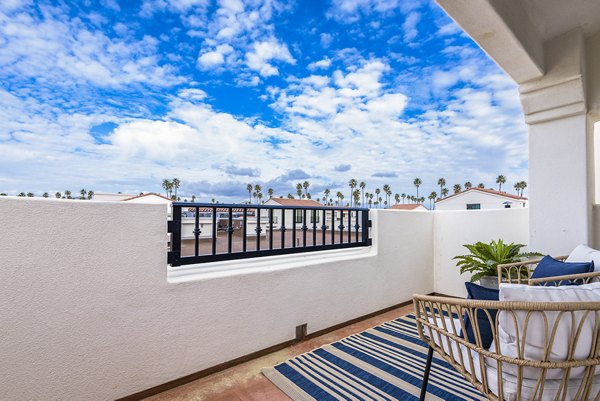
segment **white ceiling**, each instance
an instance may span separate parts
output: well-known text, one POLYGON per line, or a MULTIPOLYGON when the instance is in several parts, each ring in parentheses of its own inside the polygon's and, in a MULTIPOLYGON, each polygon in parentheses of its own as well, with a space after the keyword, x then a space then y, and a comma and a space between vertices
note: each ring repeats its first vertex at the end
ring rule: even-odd
POLYGON ((600 30, 600 0, 508 0, 511 1, 520 1, 533 24, 544 39, 550 39, 569 31, 579 26, 581 26, 587 38, 600 30))

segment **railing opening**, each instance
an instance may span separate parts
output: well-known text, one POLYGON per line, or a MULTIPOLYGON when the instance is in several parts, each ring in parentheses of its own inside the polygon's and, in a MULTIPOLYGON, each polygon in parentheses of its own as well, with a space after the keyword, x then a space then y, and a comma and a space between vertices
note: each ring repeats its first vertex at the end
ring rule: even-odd
POLYGON ((168 223, 168 231, 170 235, 170 245, 168 255, 168 263, 172 266, 275 255, 356 247, 370 246, 369 229, 371 225, 369 218, 369 209, 363 208, 316 207, 310 206, 240 205, 188 203, 177 202, 172 204, 173 209, 172 218, 168 223))

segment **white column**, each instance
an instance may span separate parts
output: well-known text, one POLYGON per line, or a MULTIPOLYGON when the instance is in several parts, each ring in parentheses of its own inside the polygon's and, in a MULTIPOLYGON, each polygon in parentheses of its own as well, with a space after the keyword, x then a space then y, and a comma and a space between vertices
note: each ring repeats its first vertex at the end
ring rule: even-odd
POLYGON ((521 99, 526 121, 529 126, 530 249, 556 255, 569 253, 578 243, 590 243, 593 184, 593 152, 589 151, 593 142, 588 127, 585 84, 585 43, 581 30, 575 30, 544 43, 546 73, 543 77, 520 85, 521 99))

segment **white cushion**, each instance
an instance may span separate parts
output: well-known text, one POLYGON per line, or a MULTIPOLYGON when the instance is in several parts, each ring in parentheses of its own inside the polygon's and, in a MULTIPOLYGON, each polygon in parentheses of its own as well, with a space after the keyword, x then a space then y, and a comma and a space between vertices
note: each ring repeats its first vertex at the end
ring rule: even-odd
MULTIPOLYGON (((582 327, 572 359, 585 359, 589 357, 593 347, 595 318, 593 312, 586 319, 585 312, 565 313, 561 316, 559 312, 534 312, 520 311, 516 312, 504 311, 499 311, 499 337, 501 354, 516 358, 521 358, 536 361, 563 361, 567 360, 570 345, 574 339, 573 328, 577 329, 583 319, 582 327), (552 344, 550 338, 556 320, 560 315, 560 319, 552 344), (523 355, 519 355, 523 347, 522 341, 525 328, 527 331, 523 355), (547 346, 551 352, 546 357, 543 350, 547 346), (549 333, 546 339, 544 333, 549 333), (529 321, 526 323, 529 314, 529 321)), ((505 284, 500 284, 500 301, 549 302, 566 302, 583 301, 600 302, 600 283, 593 283, 576 286, 564 286, 554 287, 505 284)), ((540 369, 536 368, 525 368, 523 372, 524 377, 534 379, 539 377, 540 369)), ((562 369, 547 370, 547 379, 560 379, 563 373, 562 369)), ((581 378, 586 368, 573 368, 570 373, 570 378, 581 378)), ((517 370, 515 366, 505 365, 509 373, 516 374, 517 370)), ((596 374, 600 373, 597 369, 596 374)))
POLYGON ((596 272, 600 271, 600 251, 592 248, 586 245, 580 244, 571 252, 565 261, 568 262, 587 262, 594 261, 594 269, 596 272))
MULTIPOLYGON (((502 381, 503 385, 503 397, 505 401, 517 401, 520 394, 522 400, 530 400, 535 397, 536 401, 554 401, 558 391, 562 390, 562 380, 544 379, 544 394, 539 398, 539 390, 538 375, 533 378, 523 378, 520 390, 517 385, 518 381, 518 376, 507 371, 509 364, 503 363, 502 381)), ((459 349, 468 372, 473 373, 470 363, 468 363, 468 351, 472 352, 473 368, 478 381, 482 382, 481 360, 476 352, 452 340, 448 341, 442 336, 441 343, 436 333, 431 333, 425 327, 425 334, 429 337, 448 354, 452 355, 456 361, 460 363, 459 349)), ((485 357, 485 365, 484 370, 489 388, 496 396, 499 392, 497 362, 491 358, 485 357)), ((577 391, 581 380, 571 378, 568 383, 567 391, 564 401, 573 401, 578 399, 577 391)), ((461 330, 461 319, 452 319, 444 317, 445 326, 451 333, 455 334, 461 330)), ((596 375, 592 383, 592 394, 596 394, 600 389, 600 375, 596 375)), ((444 327, 441 319, 437 318, 436 325, 440 327, 444 327)), ((490 351, 495 352, 495 344, 491 344, 490 351)), ((429 318, 430 323, 433 323, 433 319, 429 318)))

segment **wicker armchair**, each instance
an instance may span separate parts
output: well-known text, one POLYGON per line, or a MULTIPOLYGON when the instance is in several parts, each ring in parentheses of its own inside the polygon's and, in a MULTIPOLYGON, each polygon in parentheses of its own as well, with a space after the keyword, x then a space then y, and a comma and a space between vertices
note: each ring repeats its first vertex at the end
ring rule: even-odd
MULTIPOLYGON (((499 401, 600 400, 600 372, 595 371, 600 362, 600 302, 544 302, 486 301, 422 295, 415 295, 413 299, 418 332, 422 340, 428 344, 429 350, 420 399, 425 400, 430 369, 434 350, 490 400, 499 401), (482 317, 490 323, 493 339, 490 348, 485 348, 479 328, 482 317), (467 332, 464 315, 470 319, 475 341, 471 342, 462 334, 467 332)), ((556 285, 565 280, 589 283, 600 280, 600 272, 533 280, 529 278, 539 260, 499 266, 499 281, 505 283, 516 283, 534 285, 556 285)))

